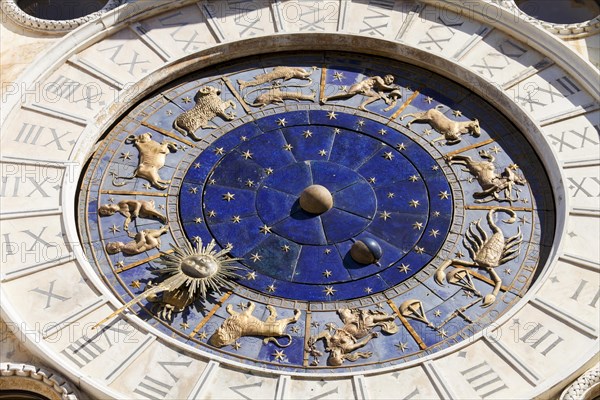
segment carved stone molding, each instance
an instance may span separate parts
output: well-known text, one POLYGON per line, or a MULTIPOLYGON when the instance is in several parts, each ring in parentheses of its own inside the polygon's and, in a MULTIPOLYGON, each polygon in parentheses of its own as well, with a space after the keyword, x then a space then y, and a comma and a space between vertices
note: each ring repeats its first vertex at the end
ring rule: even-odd
POLYGON ((43 395, 52 400, 78 400, 76 392, 66 380, 59 375, 42 368, 26 364, 10 363, 0 363, 0 390, 18 390, 27 391, 43 395))
MULTIPOLYGON (((66 321, 72 339, 66 343, 52 344, 52 338, 26 341, 28 348, 85 390, 99 398, 134 398, 147 384, 164 378, 164 386, 159 385, 145 391, 155 397, 196 398, 219 398, 236 395, 251 398, 267 396, 280 399, 318 397, 333 393, 340 398, 393 398, 416 397, 472 398, 475 392, 508 398, 509 389, 516 397, 534 398, 550 391, 557 392, 560 388, 552 389, 557 384, 565 385, 581 374, 581 360, 594 356, 589 352, 594 344, 597 348, 598 324, 594 316, 595 302, 591 303, 596 289, 592 284, 598 264, 593 238, 597 219, 593 217, 597 211, 592 197, 567 196, 567 176, 573 180, 590 182, 598 176, 593 168, 594 145, 579 145, 580 141, 569 137, 561 138, 560 148, 571 139, 574 148, 559 154, 550 140, 569 128, 578 133, 593 129, 593 110, 587 115, 580 106, 593 102, 564 100, 559 103, 547 101, 548 107, 536 106, 536 118, 527 114, 525 109, 516 102, 516 91, 508 92, 502 84, 509 82, 519 88, 531 83, 540 87, 558 82, 565 91, 586 100, 590 91, 592 96, 598 92, 591 66, 582 58, 573 56, 574 52, 561 41, 542 31, 540 26, 526 23, 508 12, 500 13, 497 20, 490 18, 490 25, 481 23, 486 15, 474 14, 474 20, 465 20, 464 25, 468 28, 454 29, 447 26, 442 30, 457 34, 453 41, 441 50, 450 48, 451 54, 457 54, 456 58, 450 58, 432 48, 430 53, 422 44, 424 28, 418 22, 420 15, 414 11, 394 10, 372 11, 386 15, 409 15, 415 24, 406 23, 401 29, 395 26, 379 38, 365 34, 351 33, 362 29, 351 16, 361 16, 360 11, 368 8, 364 1, 346 2, 327 2, 339 4, 351 3, 345 8, 338 8, 337 23, 324 24, 323 32, 309 32, 310 27, 279 18, 275 22, 267 20, 271 16, 278 18, 281 2, 265 2, 263 26, 265 30, 256 37, 239 37, 234 15, 221 22, 222 17, 196 5, 206 3, 184 0, 176 2, 163 2, 155 9, 129 13, 129 5, 117 8, 59 41, 21 76, 18 82, 24 89, 54 81, 59 76, 88 83, 98 83, 103 92, 118 92, 118 97, 106 98, 106 102, 89 110, 71 105, 53 108, 42 108, 46 103, 23 103, 20 94, 10 97, 4 114, 9 115, 3 126, 3 157, 12 154, 14 163, 26 167, 39 161, 48 170, 58 169, 57 165, 61 166, 61 186, 42 205, 33 199, 16 196, 10 208, 3 209, 2 220, 10 214, 10 233, 21 234, 28 228, 34 235, 44 226, 60 229, 60 233, 51 240, 64 240, 65 257, 59 258, 56 262, 30 265, 10 261, 3 265, 3 273, 12 273, 2 283, 3 300, 1 317, 13 324, 18 324, 19 332, 33 332, 36 323, 45 324, 54 321, 66 321), (78 349, 72 344, 80 340, 91 343, 82 328, 87 322, 94 323, 124 304, 84 256, 80 246, 70 245, 79 242, 74 210, 78 209, 74 201, 82 165, 101 134, 120 121, 119 117, 159 87, 201 69, 221 66, 245 56, 259 56, 269 53, 289 51, 291 56, 302 55, 302 51, 341 50, 357 53, 368 63, 371 56, 383 56, 394 62, 380 63, 387 67, 398 61, 409 61, 416 66, 426 67, 432 74, 436 72, 486 99, 490 105, 509 116, 509 121, 521 131, 535 149, 549 175, 554 190, 544 192, 544 198, 556 202, 557 238, 550 257, 556 261, 543 272, 525 297, 518 299, 520 310, 502 315, 497 327, 476 337, 472 336, 435 357, 428 355, 413 362, 401 371, 392 366, 376 370, 369 365, 359 372, 330 372, 325 359, 329 356, 322 341, 318 342, 318 350, 324 353, 319 366, 328 376, 324 379, 317 375, 282 371, 287 356, 279 349, 268 349, 260 337, 249 338, 253 349, 264 348, 263 354, 273 359, 276 368, 271 372, 260 366, 250 367, 246 359, 239 361, 218 355, 216 346, 208 353, 195 348, 184 352, 178 346, 172 330, 166 334, 132 313, 122 315, 124 322, 137 336, 135 342, 111 341, 110 350, 102 344, 102 352, 96 351, 91 359, 94 363, 82 369, 81 362, 73 361, 63 355, 68 351, 73 357, 78 349), (32 151, 27 147, 32 143, 23 143, 25 133, 16 141, 23 124, 43 124, 50 128, 70 129, 73 123, 79 128, 73 130, 72 135, 62 139, 65 144, 72 139, 71 147, 63 151, 51 143, 48 149, 32 151), (512 72, 493 73, 494 80, 474 70, 472 65, 488 55, 502 54, 507 50, 499 46, 506 42, 499 40, 508 40, 524 48, 515 53, 529 52, 530 63, 509 60, 512 72), (167 17, 167 24, 174 24, 170 29, 176 30, 180 27, 169 18, 170 14, 180 19, 192 35, 204 36, 211 41, 198 46, 190 56, 178 46, 182 44, 167 33, 167 29, 144 29, 152 22, 160 25, 159 18, 167 17), (112 61, 106 55, 106 46, 114 46, 116 39, 131 56, 136 51, 148 57, 148 67, 143 73, 137 63, 143 58, 112 61), (535 328, 512 335, 520 323, 530 323, 528 327, 539 326, 542 332, 535 328), (532 344, 532 335, 537 332, 536 340, 542 338, 549 341, 542 345, 532 344), (492 35, 498 35, 498 41, 485 40, 488 32, 492 35), (159 396, 158 391, 165 391, 168 385, 171 396, 159 396), (52 296, 53 283, 56 278, 55 296, 61 296, 70 302, 52 296), (156 33, 155 40, 150 41, 148 33, 156 33), (131 66, 136 74, 125 75, 131 66), (33 160, 23 158, 30 155, 36 155, 33 160), (129 89, 127 81, 136 84, 129 89), (553 64, 543 63, 547 57, 553 64), (122 64, 127 60, 133 60, 131 64, 122 64), (40 305, 31 307, 34 300, 40 305), (559 82, 565 82, 566 88, 559 82)), ((385 297, 382 305, 389 315, 396 314, 403 325, 398 327, 408 332, 410 344, 414 349, 421 348, 421 344, 415 340, 408 328, 420 324, 423 331, 440 337, 421 320, 423 307, 398 308, 398 304, 385 297)), ((288 329, 299 328, 293 345, 302 353, 306 346, 303 339, 330 329, 325 325, 330 322, 333 336, 336 327, 346 323, 337 317, 318 320, 313 316, 311 321, 304 319, 298 325, 290 323, 288 329), (315 322, 321 324, 318 328, 307 322, 315 322)), ((194 107, 193 96, 197 88, 193 87, 189 100, 181 101, 185 107, 172 108, 178 113, 172 114, 162 129, 179 137, 188 149, 195 147, 192 138, 170 131, 171 124, 186 109, 194 107)), ((379 345, 387 338, 382 334, 361 350, 367 353, 371 347, 392 350, 397 357, 402 357, 406 344, 399 340, 386 347, 379 345)), ((227 305, 247 307, 247 301, 240 304, 234 296, 219 301, 212 313, 224 321, 228 317, 227 305)), ((241 86, 236 78, 247 80, 253 76, 249 69, 244 75, 221 78, 216 85, 226 92, 241 86)), ((435 5, 458 5, 458 0, 437 1, 421 0, 430 7, 432 21, 424 22, 432 29, 439 24, 435 19, 439 12, 435 5)), ((206 341, 212 332, 186 324, 180 328, 206 341)), ((222 100, 233 99, 240 112, 244 105, 251 107, 238 91, 238 95, 223 96, 222 100)), ((169 218, 177 213, 179 206, 174 203, 165 203, 164 215, 169 218)), ((433 107, 425 96, 417 94, 412 98, 423 107, 433 107)), ((258 73, 271 71, 266 67, 280 65, 280 58, 269 64, 255 63, 262 68, 258 73)), ((434 308, 431 319, 438 328, 447 318, 441 313, 437 322, 434 308)), ((335 81, 331 68, 329 74, 314 74, 316 88, 318 76, 331 77, 325 84, 335 81)), ((462 279, 458 273, 450 276, 454 281, 470 279, 466 272, 462 279)), ((306 101, 293 106, 309 108, 317 104, 306 101)), ((124 218, 115 214, 116 228, 122 226, 124 218)), ((282 309, 279 318, 290 318, 291 312, 289 307, 286 314, 282 309)), ((136 149, 129 144, 133 152, 130 165, 136 162, 136 149)), ((481 157, 470 148, 472 158, 479 162, 481 157)), ((498 156, 498 167, 510 164, 498 156)), ((264 322, 266 314, 256 312, 256 318, 264 322)), ((517 226, 513 224, 505 234, 512 235, 517 226)), ((231 347, 222 351, 233 354, 239 349, 231 347)), ((160 303, 177 306, 182 303, 167 303, 163 295, 160 303)), ((383 98, 371 106, 383 108, 383 98)), ((213 331, 220 327, 216 320, 210 327, 213 331)), ((357 118, 369 115, 363 111, 357 111, 357 118)), ((220 202, 228 201, 217 193, 216 200, 220 202)), ((357 95, 353 100, 355 105, 363 100, 357 95)), ((391 161, 383 153, 380 162, 391 161)), ((440 165, 443 170, 459 166, 440 165)), ((123 199, 118 197, 114 202, 106 199, 108 203, 117 203, 123 199)), ((346 361, 342 368, 350 367, 353 363, 346 361)), ((382 221, 390 217, 385 215, 376 217, 382 221)), ((364 68, 372 72, 374 63, 364 68)), ((436 149, 427 142, 422 147, 436 149)), ((304 364, 304 354, 296 358, 304 364)), ((403 95, 401 102, 408 101, 409 96, 403 95)), ((394 21, 406 21, 401 18, 390 17, 394 21)), ((372 362, 367 357, 357 361, 372 362)), ((314 63, 299 64, 307 68, 314 63)), ((160 142, 158 130, 154 138, 160 142)), ((573 196, 582 191, 571 190, 573 196)), ((466 135, 463 140, 470 140, 472 136, 466 135)), ((436 86, 437 90, 444 90, 444 86, 436 86)), ((321 296, 327 296, 327 286, 321 296)), ((308 314, 302 309, 302 319, 308 314)), ((310 90, 306 87, 302 93, 306 94, 310 90)), ((456 241, 462 239, 455 232, 456 241)), ((330 302, 333 307, 339 307, 337 303, 330 302)), ((182 155, 185 151, 179 150, 177 156, 182 155)), ((168 179, 165 168, 163 178, 168 179)), ((153 5, 157 2, 140 2, 153 5)), ((265 226, 266 236, 270 227, 265 226)), ((271 340, 267 345, 276 346, 271 340)), ((491 230, 484 226, 486 234, 491 230)), ((47 230, 54 236, 55 230, 47 230)), ((477 213, 485 215, 480 208, 477 213)), ((441 24, 450 24, 449 19, 441 24)), ((337 92, 341 88, 331 87, 337 92)), ((220 123, 219 117, 213 119, 220 123)), ((276 107, 264 107, 268 110, 276 107)), ((478 183, 474 182, 475 191, 478 183)), ((380 333, 378 328, 373 333, 380 333)))
POLYGON ((564 390, 561 395, 560 400, 586 400, 594 398, 600 394, 600 364, 596 364, 594 367, 587 371, 564 390))
POLYGON ((540 20, 525 13, 515 4, 514 0, 497 0, 493 2, 521 16, 531 23, 539 26, 556 35, 562 39, 575 39, 590 36, 600 32, 600 15, 594 18, 584 22, 568 24, 558 24, 540 20))
POLYGON ((17 24, 25 28, 46 33, 63 34, 76 28, 83 24, 95 19, 106 12, 115 8, 123 3, 123 0, 109 0, 103 8, 97 11, 81 17, 67 20, 48 20, 35 17, 24 12, 18 5, 16 0, 2 0, 1 7, 4 14, 17 24))

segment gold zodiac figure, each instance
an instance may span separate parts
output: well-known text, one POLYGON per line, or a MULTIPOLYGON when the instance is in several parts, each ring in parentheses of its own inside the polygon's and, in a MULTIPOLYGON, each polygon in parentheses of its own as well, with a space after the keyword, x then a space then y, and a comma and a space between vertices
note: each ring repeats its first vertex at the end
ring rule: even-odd
POLYGON ((382 98, 389 107, 384 110, 387 111, 395 106, 396 102, 401 96, 400 90, 398 85, 393 85, 394 77, 388 74, 383 77, 377 76, 370 77, 352 85, 346 91, 340 92, 329 97, 323 97, 321 100, 322 103, 333 100, 348 99, 353 97, 356 95, 362 95, 368 98, 362 102, 358 108, 365 111, 365 106, 382 98))
POLYGON ((120 242, 110 242, 106 244, 106 249, 109 254, 116 254, 120 252, 126 255, 136 255, 149 250, 160 247, 161 243, 160 236, 168 232, 168 228, 165 226, 159 229, 146 229, 139 232, 134 236, 134 240, 127 243, 120 242))
POLYGON ((284 66, 278 66, 273 68, 273 70, 267 73, 256 75, 252 81, 237 80, 241 90, 245 89, 247 87, 251 87, 274 81, 281 79, 285 81, 292 79, 306 80, 311 81, 310 75, 317 69, 314 67, 310 70, 303 69, 305 68, 284 66))
POLYGON ((166 216, 158 212, 155 208, 154 200, 148 201, 129 199, 120 201, 116 204, 105 204, 99 207, 98 214, 102 217, 113 215, 118 212, 126 218, 123 224, 123 228, 132 238, 136 235, 129 233, 129 225, 132 220, 137 218, 138 216, 144 218, 155 218, 159 220, 163 223, 166 223, 166 216))
POLYGON ((475 137, 479 137, 481 133, 479 122, 477 119, 470 121, 452 121, 436 108, 433 108, 426 111, 406 114, 399 118, 402 120, 408 117, 413 117, 413 119, 406 125, 409 130, 412 123, 427 123, 436 131, 442 135, 442 136, 432 140, 429 144, 433 145, 438 141, 446 139, 446 145, 451 145, 459 143, 461 140, 461 135, 464 134, 470 133, 475 137))
POLYGON ((496 272, 495 268, 519 256, 520 252, 520 246, 523 240, 523 237, 519 226, 516 234, 506 239, 503 233, 498 226, 494 223, 493 219, 495 212, 503 212, 509 215, 510 219, 502 221, 508 224, 514 223, 516 219, 516 214, 512 209, 498 207, 490 210, 487 216, 487 222, 493 234, 490 238, 480 226, 480 220, 471 222, 468 230, 463 240, 463 243, 473 261, 469 261, 458 259, 447 260, 438 267, 434 278, 439 285, 442 285, 445 279, 445 271, 448 266, 453 266, 459 268, 476 268, 485 270, 494 282, 494 288, 491 294, 485 295, 482 303, 482 307, 490 306, 496 299, 502 284, 501 279, 496 272))
POLYGON ((136 178, 141 178, 146 180, 157 189, 164 190, 170 182, 170 180, 164 180, 159 176, 159 171, 165 164, 167 154, 177 151, 177 144, 167 141, 159 143, 151 139, 152 133, 144 133, 137 136, 131 135, 125 140, 125 143, 133 143, 139 152, 139 163, 132 176, 126 177, 118 176, 114 175, 112 182, 114 186, 124 186, 126 182, 119 182, 118 179, 124 179, 128 180, 136 178))
POLYGON ((480 157, 489 161, 475 161, 471 157, 462 155, 453 155, 446 157, 449 164, 458 164, 466 167, 463 171, 468 172, 474 176, 482 189, 482 191, 473 193, 477 203, 486 203, 495 200, 499 202, 508 202, 512 205, 513 202, 518 200, 518 193, 516 198, 511 197, 514 189, 517 193, 521 190, 517 188, 513 185, 524 185, 528 182, 508 167, 500 174, 496 173, 495 157, 486 151, 482 150, 479 153, 480 157), (504 197, 502 198, 498 195, 504 190, 504 197))
POLYGON ((194 134, 198 129, 217 128, 209 123, 212 119, 218 116, 227 121, 233 120, 237 114, 225 111, 229 108, 236 109, 236 104, 231 100, 223 101, 219 96, 221 92, 220 90, 211 86, 205 86, 200 89, 194 97, 195 105, 193 108, 180 114, 173 122, 173 128, 185 136, 188 136, 197 142, 201 139, 194 134))
POLYGON ((344 308, 337 310, 338 315, 345 325, 340 328, 335 328, 333 335, 329 331, 324 331, 317 335, 310 337, 307 343, 306 351, 315 358, 313 365, 317 363, 316 358, 323 354, 316 347, 316 343, 320 340, 324 340, 325 344, 325 348, 329 353, 327 364, 331 366, 341 366, 345 360, 355 361, 361 358, 370 358, 373 352, 363 352, 355 351, 365 346, 372 339, 378 337, 379 333, 372 330, 377 326, 381 327, 382 332, 389 334, 393 334, 398 332, 398 327, 394 322, 395 317, 380 311, 344 308))
POLYGON ((270 314, 265 321, 260 320, 252 315, 256 304, 250 301, 247 309, 239 313, 235 312, 231 304, 225 308, 230 315, 208 340, 208 343, 216 347, 222 347, 233 343, 243 336, 261 336, 266 337, 263 341, 264 343, 273 342, 280 347, 286 347, 290 345, 292 340, 291 335, 284 333, 288 324, 298 321, 301 314, 300 310, 296 310, 293 317, 277 320, 277 313, 274 307, 270 305, 266 306, 270 314), (288 343, 280 344, 275 337, 288 337, 288 343))

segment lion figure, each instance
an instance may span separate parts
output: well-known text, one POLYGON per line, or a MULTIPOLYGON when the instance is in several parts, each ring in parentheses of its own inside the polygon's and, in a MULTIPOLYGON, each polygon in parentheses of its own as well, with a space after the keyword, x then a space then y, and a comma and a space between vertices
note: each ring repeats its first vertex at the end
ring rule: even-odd
POLYGON ((264 343, 273 342, 280 347, 286 347, 290 345, 292 339, 291 335, 284 333, 288 324, 298 321, 301 314, 300 310, 295 310, 294 317, 276 320, 277 314, 274 307, 267 305, 267 308, 270 314, 266 320, 262 321, 252 315, 255 308, 255 303, 249 302, 248 307, 245 311, 238 313, 234 311, 232 305, 229 305, 225 308, 230 315, 208 340, 208 343, 216 347, 222 347, 233 343, 243 336, 260 336, 265 337, 264 343), (275 337, 288 337, 288 343, 284 345, 279 343, 275 337))
POLYGON ((225 112, 229 108, 236 109, 236 104, 231 100, 224 101, 219 97, 221 90, 211 86, 203 86, 196 94, 194 98, 195 106, 191 109, 179 115, 173 123, 173 128, 185 136, 188 136, 197 141, 201 139, 194 134, 198 129, 217 128, 209 123, 212 119, 218 116, 228 121, 233 120, 237 115, 233 112, 225 112))

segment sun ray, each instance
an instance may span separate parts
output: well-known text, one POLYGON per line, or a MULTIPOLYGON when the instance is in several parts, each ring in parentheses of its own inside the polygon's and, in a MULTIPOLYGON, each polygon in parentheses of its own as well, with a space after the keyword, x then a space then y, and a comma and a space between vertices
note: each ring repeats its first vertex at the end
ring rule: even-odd
POLYGON ((181 247, 171 245, 173 252, 169 253, 161 252, 161 257, 157 262, 165 267, 154 272, 165 277, 163 281, 155 285, 148 283, 144 292, 140 294, 95 325, 94 328, 106 322, 120 314, 138 302, 164 292, 162 302, 159 302, 162 307, 181 308, 193 303, 197 298, 206 298, 208 292, 213 291, 221 293, 221 288, 230 286, 232 280, 241 277, 235 271, 241 269, 236 264, 241 259, 228 256, 233 247, 229 245, 219 250, 215 249, 217 243, 213 240, 205 246, 199 238, 194 248, 188 241, 181 247), (164 299, 177 299, 177 306, 164 299))

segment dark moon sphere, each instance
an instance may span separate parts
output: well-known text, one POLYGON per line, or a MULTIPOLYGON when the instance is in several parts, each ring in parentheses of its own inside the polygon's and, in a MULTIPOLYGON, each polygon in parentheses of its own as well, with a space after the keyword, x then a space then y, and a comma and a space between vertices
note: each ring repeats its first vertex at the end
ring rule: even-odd
POLYGON ((356 241, 352 246, 350 250, 350 254, 353 260, 358 263, 367 265, 369 264, 376 263, 382 256, 382 250, 380 245, 375 240, 370 238, 367 238, 362 240, 356 241))

